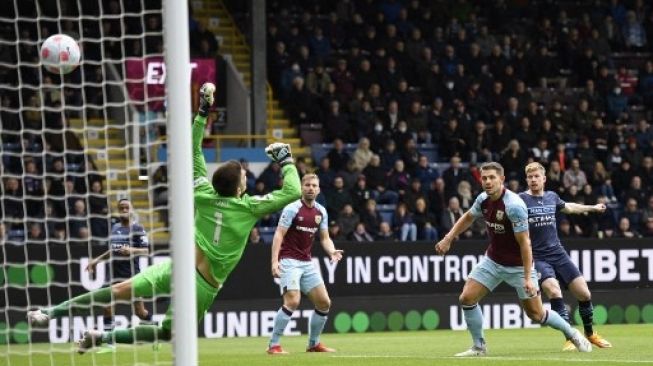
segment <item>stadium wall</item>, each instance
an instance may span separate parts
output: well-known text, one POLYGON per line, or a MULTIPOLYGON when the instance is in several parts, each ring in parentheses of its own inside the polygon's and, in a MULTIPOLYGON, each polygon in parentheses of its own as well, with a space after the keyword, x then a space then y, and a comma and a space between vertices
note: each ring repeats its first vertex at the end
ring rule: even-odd
MULTIPOLYGON (((316 248, 314 260, 321 270, 334 303, 326 332, 350 332, 449 329, 466 329, 456 301, 467 274, 481 257, 486 244, 482 241, 457 242, 450 255, 443 257, 434 255, 432 243, 341 243, 337 246, 345 250, 345 258, 337 265, 330 264, 320 249, 316 248)), ((0 343, 10 342, 23 343, 31 336, 33 341, 65 342, 77 339, 86 328, 94 327, 102 321, 102 316, 64 318, 52 322, 49 329, 29 332, 24 319, 25 310, 30 307, 63 301, 74 295, 106 285, 109 281, 107 268, 99 266, 94 277, 84 271, 89 257, 97 255, 106 248, 72 247, 70 253, 43 245, 5 246, 7 266, 0 279, 7 296, 4 316, 0 317, 0 343), (25 266, 27 257, 32 261, 25 266)), ((571 256, 585 275, 592 290, 595 307, 595 323, 653 323, 653 244, 644 240, 566 240, 571 256)), ((225 285, 213 307, 199 327, 200 334, 205 337, 266 336, 271 332, 274 316, 280 304, 280 289, 268 272, 270 246, 249 246, 242 261, 225 285)), ((522 312, 513 290, 503 285, 482 302, 487 328, 508 328, 537 327, 522 312)), ((312 310, 310 303, 305 299, 287 330, 288 334, 305 334, 312 310)), ((148 304, 156 314, 155 319, 161 319, 167 307, 167 300, 148 304)), ((158 255, 152 258, 141 258, 141 267, 166 259, 167 255, 158 255)), ((579 322, 575 301, 566 293, 566 299, 579 322)), ((117 316, 116 326, 127 326, 127 316, 117 316)), ((117 314, 129 314, 128 306, 119 306, 117 314)))

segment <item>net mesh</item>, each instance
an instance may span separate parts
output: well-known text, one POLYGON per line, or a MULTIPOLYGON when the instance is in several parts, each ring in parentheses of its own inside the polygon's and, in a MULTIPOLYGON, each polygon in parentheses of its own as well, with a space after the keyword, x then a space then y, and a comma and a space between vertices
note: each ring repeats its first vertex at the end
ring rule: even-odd
MULTIPOLYGON (((146 232, 144 244, 150 248, 149 255, 126 258, 131 271, 139 263, 142 268, 167 255, 167 168, 157 155, 165 134, 162 11, 161 0, 48 0, 11 0, 3 3, 0 19, 0 136, 1 140, 0 229, 3 265, 0 275, 0 313, 0 344, 6 343, 8 364, 39 365, 58 363, 54 353, 70 353, 70 345, 61 347, 59 343, 77 341, 86 329, 103 329, 103 313, 84 316, 65 316, 42 329, 30 328, 24 317, 28 310, 57 304, 79 294, 108 285, 118 277, 111 263, 118 257, 115 250, 91 273, 85 269, 90 261, 117 244, 111 228, 118 222, 118 201, 124 198, 132 202, 134 219, 146 232), (77 41, 82 51, 82 64, 70 74, 60 75, 47 72, 39 60, 39 47, 46 38, 57 33, 67 34, 77 41)), ((135 321, 129 300, 116 308, 113 325, 117 328, 126 327, 135 321)), ((163 314, 166 308, 145 302, 150 313, 163 314)), ((70 364, 89 362, 71 357, 70 364)), ((133 231, 131 227, 128 240, 133 246, 133 231)))

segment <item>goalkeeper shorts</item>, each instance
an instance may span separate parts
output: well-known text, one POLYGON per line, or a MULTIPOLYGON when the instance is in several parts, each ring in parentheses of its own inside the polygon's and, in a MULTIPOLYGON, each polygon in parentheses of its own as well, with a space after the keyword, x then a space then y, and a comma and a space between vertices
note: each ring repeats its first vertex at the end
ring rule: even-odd
MULTIPOLYGON (((132 278, 132 284, 135 297, 150 297, 170 294, 170 286, 172 278, 172 265, 170 259, 148 267, 132 278)), ((197 305, 197 321, 199 322, 212 305, 219 290, 211 285, 196 271, 195 277, 197 305)), ((162 324, 165 330, 171 330, 172 316, 172 306, 169 306, 162 324)))

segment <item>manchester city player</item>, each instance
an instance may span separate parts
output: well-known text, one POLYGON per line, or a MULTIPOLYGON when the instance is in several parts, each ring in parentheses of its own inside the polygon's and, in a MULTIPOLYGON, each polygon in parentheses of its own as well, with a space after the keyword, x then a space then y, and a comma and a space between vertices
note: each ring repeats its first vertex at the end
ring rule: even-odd
MULTIPOLYGON (((118 283, 126 280, 140 273, 139 256, 144 256, 149 254, 149 245, 146 231, 143 226, 136 222, 134 214, 130 200, 123 198, 118 201, 119 222, 115 223, 112 227, 111 234, 109 240, 109 250, 96 258, 92 259, 86 268, 88 272, 93 273, 100 262, 108 258, 111 258, 111 270, 110 275, 112 284, 118 283)), ((134 308, 134 313, 142 320, 151 321, 151 316, 145 308, 142 300, 135 300, 133 304, 134 308)), ((106 306, 104 313, 104 327, 105 331, 113 329, 113 311, 112 306, 106 306)))
POLYGON ((335 249, 333 242, 329 237, 328 226, 328 218, 326 209, 315 200, 320 191, 318 177, 314 174, 307 174, 302 179, 302 198, 286 206, 283 211, 273 239, 271 255, 271 271, 273 276, 280 279, 280 283, 283 294, 283 304, 276 315, 274 325, 267 352, 271 354, 287 354, 280 346, 280 338, 291 318, 293 312, 298 308, 302 291, 311 301, 315 307, 309 323, 309 339, 307 352, 334 352, 335 350, 325 346, 319 342, 319 337, 326 322, 331 303, 329 296, 321 276, 311 260, 311 251, 315 235, 319 231, 319 237, 323 248, 333 262, 340 261, 343 251, 335 249))
MULTIPOLYGON (((527 165, 525 169, 527 182, 529 189, 519 195, 527 205, 529 226, 536 269, 538 273, 540 284, 551 303, 551 307, 569 323, 570 317, 563 300, 559 281, 565 285, 578 301, 580 314, 583 323, 585 335, 591 343, 601 348, 609 348, 613 346, 606 340, 593 330, 592 322, 593 316, 593 309, 590 292, 587 284, 576 265, 572 261, 563 247, 557 234, 556 219, 556 211, 569 214, 603 213, 606 209, 605 204, 586 205, 562 201, 554 191, 544 191, 544 185, 546 181, 546 170, 540 163, 534 162, 527 165)), ((568 339, 563 347, 563 351, 573 351, 576 347, 568 339)))
POLYGON ((482 217, 485 221, 490 241, 485 257, 470 272, 459 299, 467 326, 472 336, 473 346, 468 350, 454 355, 460 357, 484 356, 488 353, 483 330, 483 315, 477 303, 504 281, 514 288, 528 317, 535 322, 549 326, 560 331, 583 352, 590 352, 592 348, 591 343, 577 330, 556 313, 544 309, 539 294, 537 279, 533 267, 526 206, 516 193, 504 188, 504 168, 496 162, 488 162, 480 167, 482 184, 484 191, 477 197, 472 207, 457 221, 449 232, 435 247, 437 253, 443 255, 448 252, 453 241, 462 233, 469 228, 475 219, 482 217))

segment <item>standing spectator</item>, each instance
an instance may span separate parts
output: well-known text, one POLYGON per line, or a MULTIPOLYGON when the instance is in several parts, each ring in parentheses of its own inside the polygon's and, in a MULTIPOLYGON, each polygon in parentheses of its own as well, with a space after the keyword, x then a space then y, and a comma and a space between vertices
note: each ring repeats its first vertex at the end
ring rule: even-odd
MULTIPOLYGON (((107 196, 103 190, 102 181, 94 181, 91 186, 91 191, 88 197, 90 218, 91 232, 92 237, 97 238, 103 238, 108 237, 109 233, 108 229, 109 225, 108 216, 109 211, 108 208, 107 196)), ((167 207, 159 212, 167 212, 167 207)))

